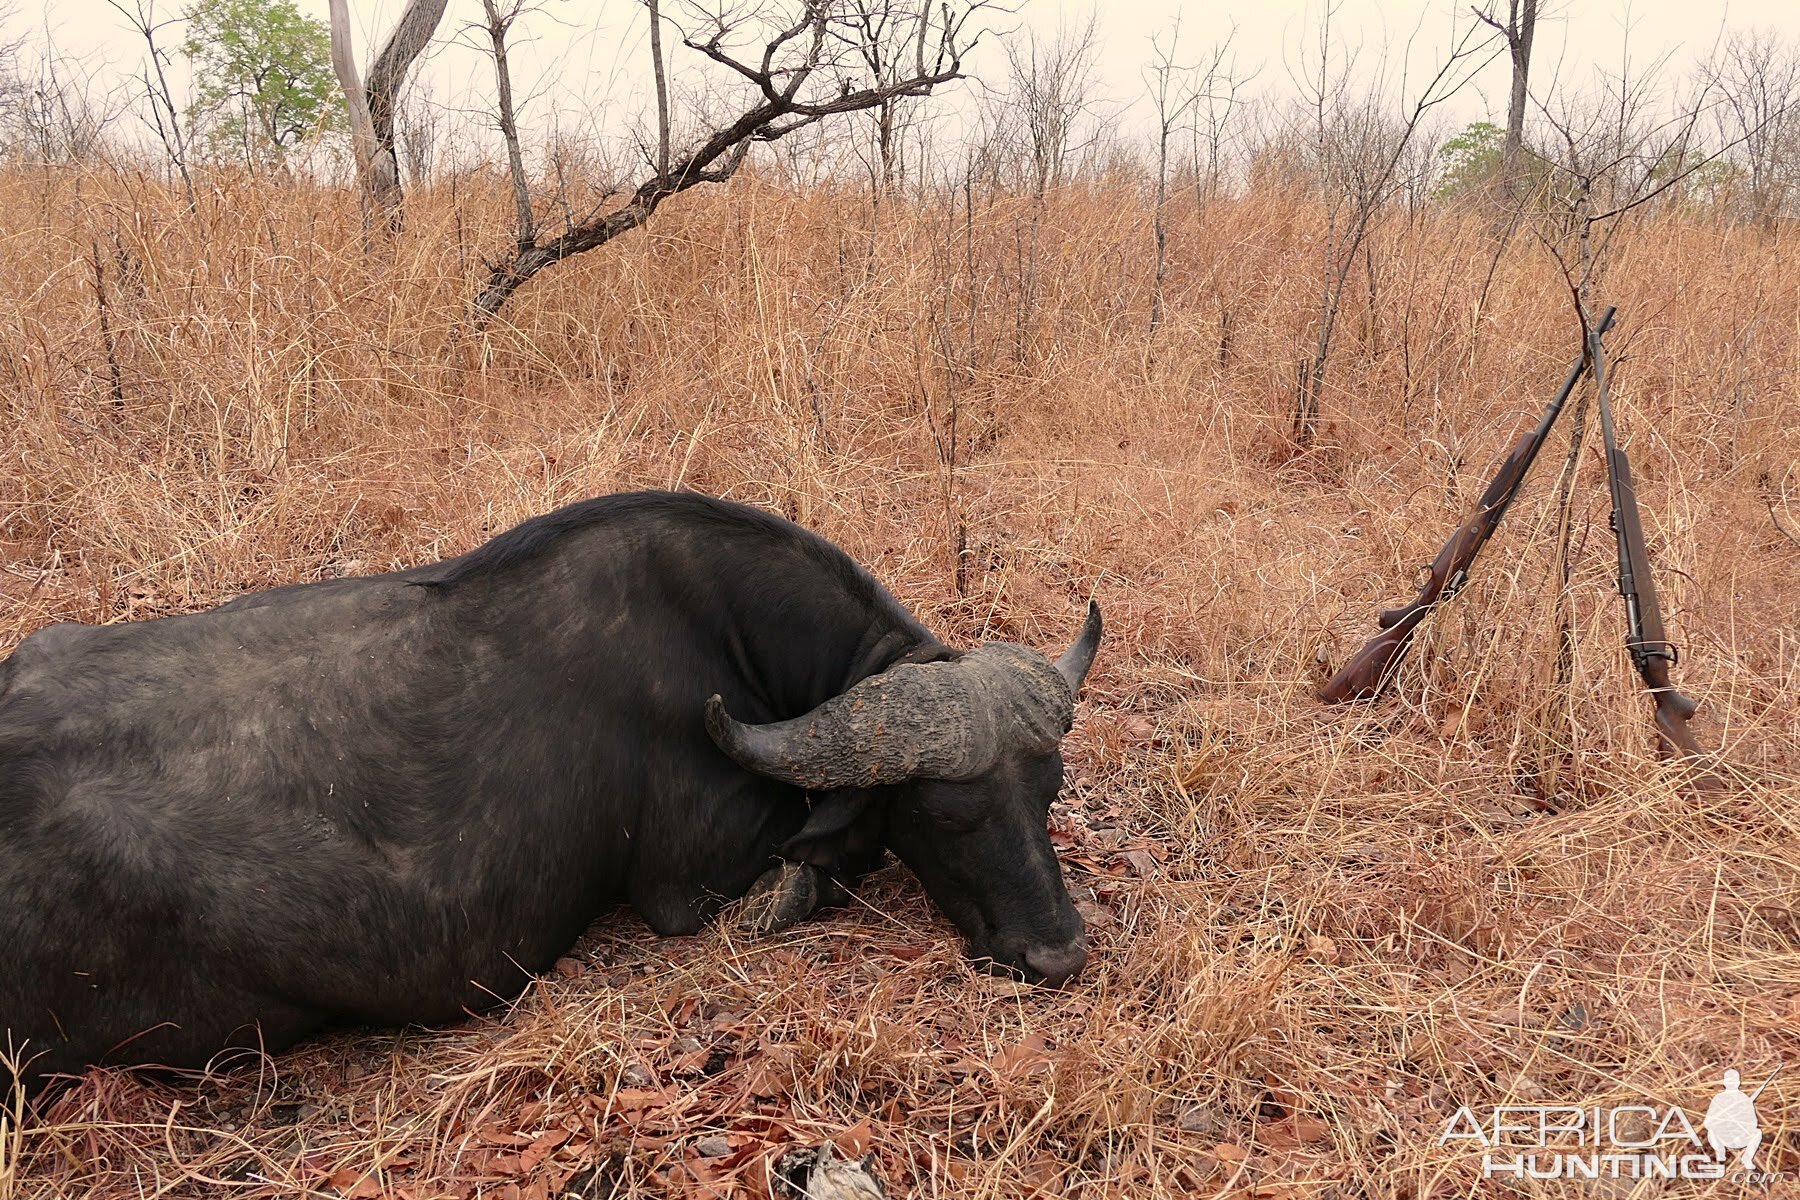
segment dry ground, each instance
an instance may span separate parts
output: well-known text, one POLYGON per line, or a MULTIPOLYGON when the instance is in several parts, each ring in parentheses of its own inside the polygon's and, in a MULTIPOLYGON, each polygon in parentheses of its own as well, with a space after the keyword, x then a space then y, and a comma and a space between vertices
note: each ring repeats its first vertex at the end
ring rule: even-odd
MULTIPOLYGON (((1176 208, 1169 325, 1148 340, 1149 212, 1129 183, 1090 184, 1052 197, 1035 254, 1026 202, 978 195, 973 216, 888 204, 874 227, 863 199, 751 179, 671 203, 653 229, 531 285, 485 339, 461 328, 462 297, 503 238, 504 192, 477 178, 419 195, 398 243, 365 245, 348 195, 215 178, 192 216, 164 186, 131 174, 14 168, 0 176, 0 650, 50 620, 118 621, 207 607, 244 590, 442 557, 564 501, 629 487, 692 487, 776 508, 841 543, 948 639, 1063 644, 1094 594, 1110 629, 1069 746, 1070 785, 1053 826, 1096 943, 1089 969, 1058 994, 980 975, 902 869, 873 877, 858 907, 769 940, 657 939, 619 912, 505 1013, 447 1030, 337 1033, 249 1069, 179 1087, 97 1072, 0 1138, 0 1197, 761 1195, 778 1152, 831 1137, 870 1151, 897 1196, 1447 1196, 1492 1194, 1471 1154, 1436 1144, 1457 1105, 1662 1103, 1702 1111, 1728 1064, 1753 1083, 1790 1064, 1761 1102, 1768 1166, 1800 1172, 1800 503, 1800 260, 1792 235, 1658 213, 1618 240, 1599 298, 1621 306, 1616 397, 1687 690, 1702 701, 1703 733, 1737 768, 1731 786, 1696 799, 1654 755, 1646 704, 1625 659, 1600 461, 1589 438, 1571 506, 1573 658, 1567 688, 1556 685, 1555 446, 1462 597, 1428 626, 1389 700, 1327 710, 1309 692, 1370 633, 1375 607, 1401 597, 1575 356, 1566 295, 1540 246, 1521 235, 1498 260, 1488 218, 1470 211, 1393 217, 1353 284, 1330 374, 1320 446, 1301 455, 1285 439, 1288 405, 1317 314, 1320 214, 1296 193, 1176 208)), ((1621 1183, 1581 1194, 1669 1194, 1621 1183)))

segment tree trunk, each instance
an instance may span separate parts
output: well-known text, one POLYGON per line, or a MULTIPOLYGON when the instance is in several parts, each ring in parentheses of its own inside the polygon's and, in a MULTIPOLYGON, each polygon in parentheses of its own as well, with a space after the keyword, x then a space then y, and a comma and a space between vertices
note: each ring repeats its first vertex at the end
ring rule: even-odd
POLYGON ((502 13, 494 0, 483 0, 496 75, 499 127, 506 148, 516 208, 517 244, 521 253, 533 248, 537 239, 527 180, 524 169, 514 106, 506 41, 513 16, 502 13))
POLYGON ((1537 16, 1538 0, 1512 0, 1512 21, 1508 23, 1511 30, 1508 38, 1512 67, 1511 90, 1509 99, 1508 122, 1504 150, 1509 185, 1517 185, 1523 127, 1528 97, 1528 77, 1537 16))
POLYGON ((348 0, 329 0, 329 22, 332 65, 345 98, 359 185, 368 206, 365 215, 382 206, 383 198, 374 185, 373 168, 377 145, 366 94, 356 65, 348 9, 348 0))
POLYGON ((403 197, 394 134, 394 107, 408 70, 428 43, 444 13, 448 0, 410 0, 369 70, 365 91, 375 143, 371 166, 372 188, 389 214, 390 220, 397 224, 403 197))
POLYGON ((658 151, 656 168, 659 175, 668 175, 671 141, 669 106, 665 62, 662 48, 659 0, 648 0, 650 27, 650 43, 657 103, 658 123, 658 151))

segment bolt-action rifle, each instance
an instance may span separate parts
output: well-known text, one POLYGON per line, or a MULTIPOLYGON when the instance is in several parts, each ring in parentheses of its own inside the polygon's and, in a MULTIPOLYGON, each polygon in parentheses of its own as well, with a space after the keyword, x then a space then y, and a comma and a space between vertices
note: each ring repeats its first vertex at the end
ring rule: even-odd
POLYGON ((1671 686, 1669 669, 1679 661, 1677 648, 1666 636, 1650 566, 1627 453, 1617 444, 1609 396, 1609 375, 1598 333, 1590 337, 1590 354, 1595 379, 1612 507, 1611 524, 1616 536, 1619 562, 1618 587, 1624 600, 1627 622, 1626 644, 1636 669, 1655 701, 1655 723, 1667 749, 1685 756, 1705 757, 1688 724, 1698 703, 1671 686))
POLYGON ((1583 374, 1589 369, 1592 351, 1612 324, 1615 308, 1608 306, 1597 321, 1590 341, 1534 429, 1521 436, 1501 465, 1466 521, 1451 535, 1429 568, 1419 595, 1407 606, 1380 611, 1377 621, 1380 631, 1317 692, 1318 698, 1328 703, 1376 698, 1388 684, 1418 625, 1440 604, 1452 598, 1464 584, 1475 557, 1492 536, 1521 487, 1550 430, 1583 374))

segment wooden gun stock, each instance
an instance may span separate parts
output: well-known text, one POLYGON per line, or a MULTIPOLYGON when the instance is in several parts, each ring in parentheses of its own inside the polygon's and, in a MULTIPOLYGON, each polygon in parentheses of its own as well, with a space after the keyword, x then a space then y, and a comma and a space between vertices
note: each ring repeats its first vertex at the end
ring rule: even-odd
POLYGON ((1373 698, 1382 690, 1395 664, 1410 643, 1414 631, 1430 610, 1430 604, 1419 604, 1409 608, 1383 610, 1379 623, 1384 627, 1317 692, 1318 698, 1327 703, 1339 703, 1347 700, 1373 698))
MULTIPOLYGON (((1453 597, 1461 587, 1477 554, 1491 537, 1518 492, 1549 431, 1591 360, 1586 347, 1534 429, 1526 433, 1515 443, 1468 518, 1450 536, 1431 565, 1418 597, 1404 607, 1381 610, 1376 621, 1381 630, 1315 694, 1325 703, 1376 698, 1386 686, 1418 625, 1439 604, 1453 597)), ((1612 325, 1615 309, 1608 307, 1594 327, 1594 341, 1612 325)))
MULTIPOLYGON (((1688 724, 1698 707, 1697 701, 1675 689, 1670 681, 1670 669, 1677 659, 1677 649, 1667 637, 1651 570, 1628 454, 1617 443, 1610 402, 1610 376, 1599 339, 1595 336, 1592 350, 1615 536, 1618 553, 1618 586, 1626 611, 1626 644, 1634 665, 1655 703, 1654 720, 1665 750, 1692 759, 1707 759, 1688 724)), ((1710 773, 1703 771, 1699 778, 1711 782, 1710 773)))
POLYGON ((1640 669, 1640 673, 1655 702, 1655 724, 1668 749, 1682 757, 1705 758, 1706 754, 1692 733, 1689 722, 1699 706, 1696 701, 1674 688, 1669 679, 1668 660, 1656 657, 1640 669))
POLYGON ((1481 547, 1489 540, 1505 510, 1521 484, 1540 443, 1542 434, 1536 431, 1525 433, 1510 451, 1470 516, 1453 532, 1429 568, 1418 596, 1406 606, 1381 610, 1376 618, 1380 631, 1315 694, 1321 701, 1332 703, 1377 697, 1386 685, 1397 662, 1409 646, 1415 629, 1438 604, 1454 596, 1481 547))

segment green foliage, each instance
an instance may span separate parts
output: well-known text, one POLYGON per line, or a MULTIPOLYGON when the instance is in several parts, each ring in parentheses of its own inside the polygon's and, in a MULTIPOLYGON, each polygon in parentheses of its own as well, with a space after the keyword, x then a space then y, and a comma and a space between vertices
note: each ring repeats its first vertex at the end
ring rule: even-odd
POLYGON ((291 0, 196 0, 187 11, 189 34, 181 49, 193 64, 197 92, 189 116, 205 143, 216 153, 241 154, 247 162, 281 161, 289 149, 318 130, 341 128, 343 116, 330 59, 329 29, 325 23, 302 15, 291 0))
POLYGON ((1721 158, 1711 157, 1698 150, 1689 150, 1683 153, 1672 147, 1661 155, 1649 173, 1650 187, 1667 186, 1670 199, 1679 198, 1706 203, 1726 202, 1739 195, 1747 183, 1747 171, 1721 158))
POLYGON ((1476 121, 1440 146, 1441 176, 1433 194, 1443 200, 1477 191, 1489 184, 1498 174, 1503 164, 1505 131, 1488 121, 1476 121))

